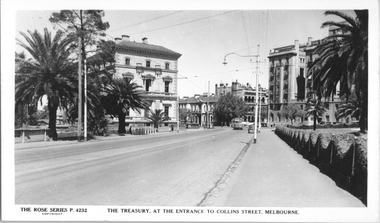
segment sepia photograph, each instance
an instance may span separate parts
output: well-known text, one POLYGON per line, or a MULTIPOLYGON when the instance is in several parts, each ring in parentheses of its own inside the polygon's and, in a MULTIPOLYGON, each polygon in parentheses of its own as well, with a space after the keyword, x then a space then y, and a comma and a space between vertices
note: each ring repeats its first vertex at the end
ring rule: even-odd
POLYGON ((129 1, 77 1, 5 0, 1 11, 1 173, 2 221, 194 221, 209 222, 379 222, 379 5, 378 1, 279 1, 196 1, 192 2, 158 1, 135 2, 129 1))

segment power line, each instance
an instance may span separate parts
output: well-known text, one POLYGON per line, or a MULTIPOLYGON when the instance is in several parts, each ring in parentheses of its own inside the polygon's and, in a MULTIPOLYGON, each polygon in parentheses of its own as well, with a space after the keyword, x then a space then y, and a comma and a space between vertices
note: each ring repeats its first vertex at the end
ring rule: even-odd
MULTIPOLYGON (((185 78, 195 78, 207 76, 221 74, 229 73, 233 72, 232 70, 230 71, 223 72, 213 73, 207 74, 194 76, 188 77, 185 78)), ((252 68, 245 68, 247 69, 234 70, 235 72, 240 71, 249 70, 252 68)))
POLYGON ((120 30, 129 28, 139 25, 153 21, 158 20, 162 18, 163 18, 179 13, 184 11, 176 11, 176 12, 168 14, 162 16, 156 17, 152 19, 140 22, 134 24, 129 26, 123 27, 110 31, 108 32, 114 32, 120 30))
POLYGON ((215 15, 202 18, 181 23, 168 26, 155 29, 142 32, 138 33, 131 34, 131 35, 135 35, 151 32, 160 30, 170 28, 177 26, 178 26, 191 23, 203 20, 218 16, 226 14, 237 11, 238 10, 232 10, 234 11, 230 11, 222 13, 215 15))
MULTIPOLYGON (((188 79, 188 78, 183 76, 179 74, 178 75, 180 76, 185 78, 183 79, 185 79, 197 87, 203 91, 204 89, 200 87, 193 82, 188 79)), ((178 92, 177 93, 178 95, 178 92)))

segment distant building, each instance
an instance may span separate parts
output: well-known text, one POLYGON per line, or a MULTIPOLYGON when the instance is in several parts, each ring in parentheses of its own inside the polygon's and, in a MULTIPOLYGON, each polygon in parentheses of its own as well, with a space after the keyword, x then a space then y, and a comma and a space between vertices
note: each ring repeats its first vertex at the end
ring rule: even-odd
MULTIPOLYGON (((228 83, 224 84, 223 83, 217 84, 215 86, 215 95, 219 97, 228 94, 226 93, 230 93, 233 95, 243 99, 249 107, 249 111, 245 114, 244 115, 244 121, 250 122, 254 122, 255 112, 255 110, 256 88, 251 86, 248 82, 245 86, 244 84, 239 83, 237 79, 234 83, 233 81, 230 87, 228 83)), ((261 100, 261 104, 262 108, 266 108, 268 105, 268 96, 267 89, 261 87, 258 93, 259 99, 259 103, 261 100)), ((263 122, 264 121, 267 120, 267 116, 263 114, 261 118, 263 122)))
POLYGON ((189 110, 192 114, 192 115, 188 117, 187 123, 190 124, 194 124, 198 125, 202 127, 209 127, 213 124, 214 120, 213 112, 215 105, 218 100, 218 97, 213 94, 211 95, 207 94, 209 93, 205 93, 202 95, 197 94, 192 97, 184 97, 179 100, 180 108, 189 110))
MULTIPOLYGON (((315 40, 314 42, 310 36, 307 42, 300 44, 296 39, 293 45, 291 45, 275 48, 271 50, 268 57, 269 59, 269 101, 270 109, 269 122, 280 122, 284 120, 279 113, 282 106, 291 103, 300 105, 301 109, 305 110, 305 104, 308 97, 313 97, 312 82, 312 78, 307 76, 312 63, 318 56, 314 52, 315 48, 324 40, 315 40)), ((338 107, 342 102, 339 97, 339 91, 337 93, 334 97, 329 98, 325 98, 322 100, 325 104, 327 111, 319 121, 330 122, 336 122, 335 113, 338 107)), ((329 31, 329 35, 335 34, 342 31, 336 27, 330 27, 329 31)), ((309 117, 308 122, 312 121, 313 117, 309 117)), ((300 122, 305 120, 299 119, 300 122)))
MULTIPOLYGON (((175 122, 178 120, 177 113, 178 106, 177 101, 178 83, 177 79, 178 75, 178 60, 181 56, 181 54, 161 46, 150 44, 148 44, 148 38, 143 38, 141 42, 131 41, 129 36, 123 34, 121 38, 115 38, 116 43, 115 68, 114 78, 128 78, 139 85, 143 87, 143 90, 150 104, 150 110, 162 109, 171 122, 175 122)), ((127 123, 147 122, 145 118, 148 114, 148 111, 143 111, 140 113, 130 110, 127 114, 127 123)))

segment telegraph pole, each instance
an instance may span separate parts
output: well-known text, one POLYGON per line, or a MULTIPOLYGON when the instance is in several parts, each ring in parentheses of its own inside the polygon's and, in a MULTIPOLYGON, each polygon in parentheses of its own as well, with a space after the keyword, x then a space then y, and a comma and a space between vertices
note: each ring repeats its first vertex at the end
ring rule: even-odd
POLYGON ((256 64, 257 62, 256 71, 256 89, 255 106, 255 111, 254 132, 254 143, 256 143, 257 139, 257 128, 258 110, 258 86, 259 68, 260 59, 259 52, 259 46, 261 45, 258 45, 257 48, 257 55, 256 60, 257 58, 256 64))
POLYGON ((87 139, 87 74, 86 59, 84 59, 84 140, 86 143, 87 139))
POLYGON ((78 142, 82 141, 81 140, 81 135, 82 117, 82 66, 81 62, 82 58, 81 45, 81 34, 79 31, 78 40, 78 83, 79 81, 78 86, 78 142))

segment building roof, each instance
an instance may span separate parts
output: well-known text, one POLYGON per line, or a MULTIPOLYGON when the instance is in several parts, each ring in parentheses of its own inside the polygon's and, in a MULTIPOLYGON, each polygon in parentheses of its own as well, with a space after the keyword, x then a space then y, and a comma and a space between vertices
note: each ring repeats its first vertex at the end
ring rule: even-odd
POLYGON ((148 55, 154 57, 169 59, 175 59, 175 60, 182 56, 181 55, 181 54, 166 48, 162 46, 154 45, 146 43, 140 43, 132 41, 127 40, 123 40, 116 44, 116 52, 121 51, 126 52, 130 54, 144 55, 148 55))
POLYGON ((218 101, 218 97, 214 95, 210 96, 201 95, 199 96, 195 96, 187 98, 181 98, 179 101, 179 103, 186 104, 192 104, 205 103, 209 102, 210 103, 214 103, 218 101))

